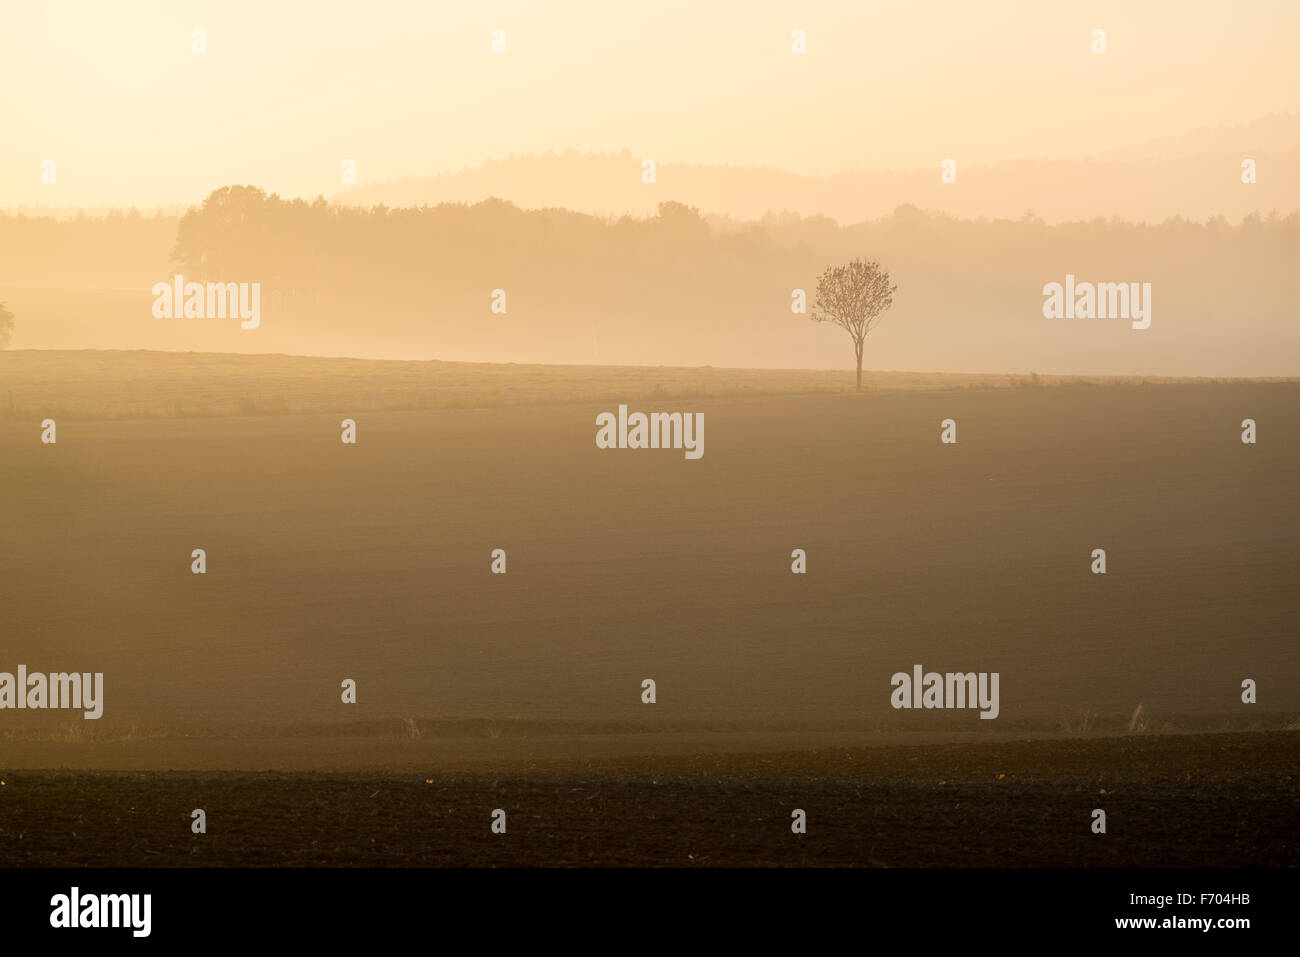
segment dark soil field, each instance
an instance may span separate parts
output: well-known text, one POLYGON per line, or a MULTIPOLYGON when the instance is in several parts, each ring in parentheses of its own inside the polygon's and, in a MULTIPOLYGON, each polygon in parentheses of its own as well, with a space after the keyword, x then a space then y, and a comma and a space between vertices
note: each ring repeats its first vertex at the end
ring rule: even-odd
POLYGON ((1297 866, 1300 858, 1300 737, 1294 731, 1036 741, 644 759, 470 773, 222 773, 15 772, 0 790, 0 866, 871 866, 1125 866, 1297 866), (191 834, 190 810, 201 807, 207 812, 207 834, 191 834), (1096 807, 1107 812, 1107 833, 1093 834, 1090 826, 1096 807), (807 834, 791 833, 791 811, 807 812, 807 834), (506 834, 491 833, 491 813, 506 811, 506 834))

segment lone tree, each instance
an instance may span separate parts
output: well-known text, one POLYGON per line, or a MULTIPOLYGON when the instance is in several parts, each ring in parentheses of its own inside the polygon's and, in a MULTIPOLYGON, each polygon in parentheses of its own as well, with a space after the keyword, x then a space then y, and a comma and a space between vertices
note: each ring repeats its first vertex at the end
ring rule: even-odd
POLYGON ((11 339, 14 322, 14 315, 6 308, 4 303, 0 301, 0 349, 7 347, 11 339))
POLYGON ((857 389, 861 391, 863 350, 865 337, 878 322, 883 312, 892 305, 892 295, 898 286, 890 283, 889 273, 875 260, 865 261, 856 259, 847 265, 827 268, 819 278, 814 309, 810 317, 816 322, 829 322, 844 328, 852 338, 856 355, 857 389))

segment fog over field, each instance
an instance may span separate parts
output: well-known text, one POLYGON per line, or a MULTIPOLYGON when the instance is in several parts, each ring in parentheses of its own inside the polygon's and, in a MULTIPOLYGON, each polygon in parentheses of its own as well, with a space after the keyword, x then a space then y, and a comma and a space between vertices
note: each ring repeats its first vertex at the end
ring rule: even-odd
MULTIPOLYGON (((32 416, 0 418, 9 501, 0 530, 10 544, 1 581, 12 665, 105 672, 105 717, 89 723, 61 712, 8 712, 6 734, 17 740, 333 735, 403 738, 420 754, 422 734, 473 739, 529 734, 532 755, 545 757, 548 736, 608 735, 593 753, 641 753, 651 732, 802 732, 925 732, 1124 731, 1139 704, 1150 731, 1249 726, 1236 707, 1243 676, 1267 687, 1250 722, 1280 728, 1300 709, 1292 636, 1300 561, 1293 493, 1300 471, 1295 383, 891 390, 852 394, 692 398, 707 422, 702 457, 691 462, 680 451, 608 452, 593 445, 596 415, 616 401, 358 414, 357 446, 340 445, 338 413, 129 419, 65 418, 55 448, 34 443, 32 416), (919 664, 929 670, 1001 673, 1000 717, 892 709, 889 676, 919 664), (1249 413, 1269 441, 1243 447, 1238 423, 1249 413), (339 709, 339 681, 350 676, 360 687, 356 707, 339 709), (938 442, 941 419, 961 423, 956 446, 938 442), (489 574, 492 548, 507 550, 508 575, 489 574), (1108 574, 1089 574, 1093 548, 1107 549, 1108 574), (653 710, 638 700, 644 677, 660 687, 653 710), (208 553, 207 575, 188 573, 192 548, 208 553), (809 574, 790 575, 793 548, 806 549, 809 574)), ((341 766, 373 759, 369 745, 329 749, 341 766)), ((253 741, 212 752, 241 766, 259 754, 253 741)), ((678 408, 669 398, 634 403, 632 408, 678 408)), ((40 753, 60 764, 57 742, 40 753)), ((267 767, 281 760, 268 739, 267 767)))
POLYGON ((0 217, 0 295, 16 316, 12 346, 17 349, 134 349, 531 363, 843 369, 854 360, 844 331, 810 322, 819 276, 828 266, 864 256, 878 258, 899 286, 893 304, 867 342, 864 368, 905 372, 1174 376, 1292 376, 1300 374, 1300 333, 1287 278, 1300 251, 1300 215, 1251 217, 1239 224, 1174 220, 1156 226, 1106 220, 1052 226, 1036 219, 964 220, 907 206, 879 219, 844 225, 824 218, 774 217, 732 225, 708 222, 696 208, 669 200, 651 217, 611 221, 562 210, 525 210, 495 199, 472 204, 370 211, 280 200, 250 186, 217 190, 183 219, 38 220, 0 217), (228 318, 162 318, 156 286, 173 284, 178 274, 187 282, 257 282, 260 295, 256 328, 228 318), (1047 285, 1137 284, 1145 328, 1112 313, 1103 318, 1046 317, 1047 285))
MULTIPOLYGON (((0 867, 680 866, 1293 867, 1300 862, 1300 326, 1295 279, 1300 256, 1300 6, 1290 0, 871 2, 453 4, 71 3, 9 5, 0 34, 0 86, 7 90, 0 162, 0 867)), ((871 898, 897 925, 972 927, 946 909, 991 884, 884 885, 841 909, 800 882, 799 896, 828 914, 871 898)), ((344 913, 369 931, 423 910, 382 894, 374 915, 291 878, 257 898, 328 929, 344 913)), ((1019 927, 1030 898, 998 886, 977 926, 1019 927)), ((242 927, 239 894, 159 882, 242 927)), ((1163 889, 1238 892, 1235 882, 1178 878, 1163 889)), ((1074 935, 1064 890, 1041 910, 1074 935)), ((489 890, 488 907, 545 897, 489 890)), ((468 914, 420 876, 420 894, 468 914)))

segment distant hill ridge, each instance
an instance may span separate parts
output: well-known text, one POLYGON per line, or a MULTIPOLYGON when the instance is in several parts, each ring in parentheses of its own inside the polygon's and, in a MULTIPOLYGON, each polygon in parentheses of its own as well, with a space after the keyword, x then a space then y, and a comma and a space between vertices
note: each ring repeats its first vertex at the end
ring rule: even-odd
POLYGON ((1118 217, 1129 221, 1158 222, 1177 216, 1200 221, 1218 215, 1235 221, 1253 211, 1288 213, 1300 209, 1300 115, 1271 116, 1235 127, 1202 130, 1080 159, 1016 159, 985 166, 965 164, 956 145, 951 156, 935 157, 933 168, 906 170, 850 170, 827 176, 812 176, 761 167, 680 163, 650 154, 594 154, 575 151, 507 157, 454 173, 362 185, 334 196, 335 201, 357 205, 416 206, 451 201, 473 202, 494 195, 526 208, 562 207, 586 213, 651 215, 661 200, 670 199, 696 206, 706 213, 748 220, 779 212, 829 216, 845 224, 881 216, 906 203, 960 217, 1016 218, 1029 210, 1049 222, 1118 217), (1258 182, 1246 186, 1240 177, 1243 159, 1256 160, 1258 182), (948 158, 956 163, 956 182, 941 182, 941 163, 948 158), (656 183, 641 182, 644 158, 656 160, 656 183))

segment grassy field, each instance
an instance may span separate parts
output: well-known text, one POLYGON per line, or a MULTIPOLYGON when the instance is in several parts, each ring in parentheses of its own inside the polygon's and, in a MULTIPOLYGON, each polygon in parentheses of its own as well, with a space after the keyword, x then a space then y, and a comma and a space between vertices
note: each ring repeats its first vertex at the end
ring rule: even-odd
POLYGON ((326 727, 474 727, 470 735, 635 730, 863 731, 1124 728, 1139 704, 1149 730, 1205 730, 1204 722, 1282 727, 1300 713, 1300 652, 1294 638, 1300 575, 1300 520, 1293 504, 1300 468, 1300 385, 1240 383, 745 396, 644 400, 643 408, 701 411, 707 423, 704 458, 594 447, 596 402, 356 414, 358 445, 339 442, 339 413, 147 419, 66 418, 55 447, 40 444, 39 419, 0 418, 0 450, 7 506, 0 514, 6 661, 36 669, 106 672, 106 716, 88 723, 59 712, 6 712, 8 736, 116 738, 250 733, 290 740, 326 727), (973 712, 897 711, 888 706, 889 676, 920 662, 928 669, 1001 673, 1001 716, 980 722, 973 712), (1259 421, 1260 444, 1243 446, 1238 423, 1248 415, 1259 421), (358 704, 342 706, 337 689, 345 676, 359 682, 358 704), (1108 575, 1089 573, 1092 548, 1108 549, 1108 575), (489 574, 491 549, 508 551, 508 575, 489 574), (959 444, 939 443, 940 420, 959 422, 959 444), (1240 682, 1259 681, 1259 705, 1241 705, 1240 682), (640 681, 657 679, 658 704, 640 704, 640 681), (790 574, 791 549, 807 551, 808 575, 790 574), (208 574, 190 574, 192 549, 207 549, 208 574))
MULTIPOLYGON (((5 632, 0 670, 104 672, 104 718, 88 722, 65 711, 0 711, 0 829, 30 833, 57 826, 59 793, 84 786, 109 859, 126 860, 109 823, 127 807, 166 817, 197 785, 165 774, 218 772, 227 810, 268 828, 308 790, 364 816, 373 775, 463 774, 465 814, 503 780, 543 822, 569 804, 538 805, 544 795, 597 787, 612 804, 587 852, 559 837, 527 862, 620 861, 609 821, 667 820, 676 798, 644 799, 642 775, 677 767, 690 808, 703 792, 683 782, 714 767, 730 776, 718 797, 780 832, 807 773, 826 782, 825 810, 868 792, 895 810, 874 856, 886 864, 943 862, 942 850, 908 855, 888 843, 914 824, 948 840, 946 771, 958 748, 1023 757, 1023 772, 1065 765, 1014 795, 984 783, 956 798, 971 816, 961 827, 992 827, 1002 841, 1040 819, 1074 832, 1074 791, 1119 767, 1163 861, 1226 861, 1238 845, 1262 856, 1296 820, 1300 578, 1300 383, 1091 384, 900 380, 856 396, 831 374, 665 370, 492 368, 241 357, 18 353, 0 356, 0 378, 17 414, 0 417, 0 598, 5 632), (621 399, 642 410, 704 413, 706 454, 596 449, 594 417, 621 399), (928 670, 1000 673, 1000 715, 890 708, 890 676, 920 663, 928 670), (1239 803, 1245 816, 1183 852, 1174 846, 1193 825, 1161 821, 1175 806, 1228 816, 1239 803), (860 768, 916 758, 925 774, 862 781, 833 755, 849 753, 860 768), (1209 742, 1231 738, 1275 757, 1232 764, 1209 742), (44 407, 66 408, 54 446, 39 442, 44 407), (341 415, 357 419, 357 445, 339 442, 341 415), (507 550, 508 574, 490 574, 491 549, 507 550), (808 574, 790 574, 791 549, 807 550, 808 574), (958 444, 939 443, 942 419, 957 420, 958 444), (1239 441, 1244 417, 1258 421, 1258 445, 1239 441), (207 549, 207 575, 190 574, 193 548, 207 549), (1107 575, 1089 573, 1095 547, 1108 550, 1107 575), (1244 678, 1258 681, 1258 705, 1240 702, 1244 678), (380 411, 421 400, 420 379, 436 407, 380 411), (657 680, 658 703, 641 703, 642 679, 657 680), (342 679, 357 681, 357 704, 340 702, 342 679), (310 412, 271 414, 273 396, 310 412), (46 797, 19 807, 28 786, 46 797)), ((763 841, 737 854, 711 843, 731 817, 697 821, 701 856, 715 863, 790 863, 763 841)), ((312 850, 320 835, 280 846, 271 862, 359 862, 342 850, 312 850)), ((1025 849, 1023 863, 1095 863, 1100 850, 1025 849)), ((947 860, 987 864, 995 844, 976 842, 947 860)), ((809 852, 814 863, 866 862, 857 849, 809 852)), ((183 820, 179 844, 148 845, 168 864, 190 848, 183 820)), ((668 851, 651 832, 632 859, 655 863, 668 851)), ((367 832, 390 864, 413 861, 388 840, 367 832)), ((247 848, 236 841, 202 860, 235 861, 247 848)), ((1294 848, 1282 842, 1266 860, 1294 864, 1294 848)), ((10 846, 9 861, 34 863, 40 853, 10 846)), ((453 848, 434 861, 469 861, 470 851, 453 848)), ((870 826, 847 811, 846 835, 870 826)))

